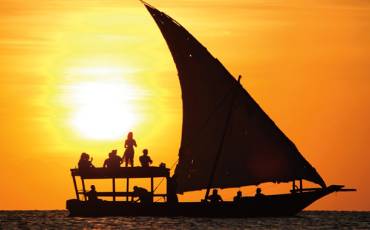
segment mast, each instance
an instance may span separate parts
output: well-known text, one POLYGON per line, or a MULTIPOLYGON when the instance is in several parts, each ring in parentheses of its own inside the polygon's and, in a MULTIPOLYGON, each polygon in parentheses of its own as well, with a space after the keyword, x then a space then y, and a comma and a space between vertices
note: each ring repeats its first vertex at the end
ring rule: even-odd
POLYGON ((235 94, 235 88, 240 84, 241 74, 240 76, 239 74, 237 84, 236 82, 232 90, 232 97, 230 107, 225 124, 223 131, 222 139, 221 139, 216 157, 214 161, 214 162, 211 173, 205 196, 205 201, 208 198, 210 190, 212 186, 215 174, 220 157, 223 149, 224 141, 226 136, 230 121, 233 108, 234 104, 235 94))

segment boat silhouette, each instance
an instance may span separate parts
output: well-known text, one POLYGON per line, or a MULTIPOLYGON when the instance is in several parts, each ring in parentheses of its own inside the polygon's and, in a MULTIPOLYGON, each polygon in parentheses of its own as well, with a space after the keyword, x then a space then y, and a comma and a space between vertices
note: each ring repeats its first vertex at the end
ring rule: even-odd
POLYGON ((182 26, 175 20, 147 3, 142 2, 158 26, 169 48, 177 69, 182 92, 183 112, 182 137, 178 155, 178 160, 174 174, 170 177, 170 169, 163 167, 127 167, 115 169, 93 168, 87 170, 71 169, 77 199, 67 200, 67 208, 72 216, 181 216, 204 217, 246 217, 269 216, 288 216, 295 215, 315 201, 333 192, 346 191, 355 191, 355 189, 345 189, 343 185, 333 185, 327 186, 322 178, 312 165, 304 158, 295 145, 278 127, 240 84, 240 75, 237 81, 220 62, 209 53, 207 49, 182 26), (211 188, 228 188, 262 184, 266 182, 292 182, 292 190, 285 194, 257 196, 253 197, 241 197, 238 202, 226 201, 215 203, 207 202, 211 188), (151 178, 150 197, 163 197, 167 202, 133 202, 137 195, 128 189, 130 178, 151 178), (87 194, 84 181, 88 179, 112 179, 112 192, 96 192, 97 197, 112 197, 112 201, 90 201, 86 199, 87 194), (202 189, 206 189, 204 200, 197 202, 177 202, 176 194, 202 189), (167 194, 156 194, 152 180, 157 177, 164 177, 167 183, 167 194), (116 182, 118 178, 126 178, 126 192, 116 192, 116 182), (303 179, 319 185, 315 188, 303 188, 303 179), (82 178, 82 192, 77 188, 76 177, 82 178), (126 197, 126 201, 117 201, 116 197, 126 197))

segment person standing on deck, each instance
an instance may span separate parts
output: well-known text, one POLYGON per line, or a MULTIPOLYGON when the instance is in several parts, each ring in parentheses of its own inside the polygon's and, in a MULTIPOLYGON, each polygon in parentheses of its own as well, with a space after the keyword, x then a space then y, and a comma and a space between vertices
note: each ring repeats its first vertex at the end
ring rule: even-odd
POLYGON ((132 168, 134 165, 134 147, 138 147, 137 146, 135 139, 133 139, 133 133, 131 132, 129 132, 125 141, 124 146, 125 150, 124 153, 123 158, 125 162, 125 165, 126 167, 130 164, 132 168))

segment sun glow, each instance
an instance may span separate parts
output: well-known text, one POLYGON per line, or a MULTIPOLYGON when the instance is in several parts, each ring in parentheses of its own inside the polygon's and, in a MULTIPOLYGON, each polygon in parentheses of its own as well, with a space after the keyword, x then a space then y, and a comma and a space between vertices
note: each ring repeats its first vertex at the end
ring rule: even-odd
POLYGON ((125 81, 122 76, 116 77, 112 76, 121 74, 118 68, 97 67, 78 69, 75 74, 84 74, 92 76, 93 81, 85 81, 77 83, 71 86, 71 99, 74 105, 74 111, 72 115, 71 122, 74 129, 84 137, 91 139, 111 140, 120 138, 134 127, 138 120, 137 114, 135 111, 134 101, 137 94, 137 89, 132 85, 125 81), (102 75, 106 76, 103 78, 93 78, 102 75))

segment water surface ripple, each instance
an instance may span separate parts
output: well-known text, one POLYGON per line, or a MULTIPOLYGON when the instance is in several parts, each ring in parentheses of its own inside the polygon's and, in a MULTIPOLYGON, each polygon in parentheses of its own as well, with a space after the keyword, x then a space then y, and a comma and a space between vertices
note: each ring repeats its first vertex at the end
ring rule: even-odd
POLYGON ((0 229, 168 229, 258 229, 370 229, 370 212, 361 212, 319 211, 307 211, 301 212, 297 217, 281 218, 250 218, 236 219, 187 218, 181 217, 172 218, 154 217, 113 217, 91 218, 68 217, 68 211, 0 211, 0 229))

